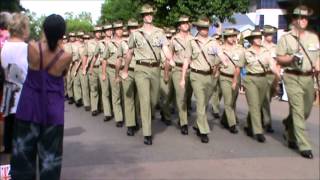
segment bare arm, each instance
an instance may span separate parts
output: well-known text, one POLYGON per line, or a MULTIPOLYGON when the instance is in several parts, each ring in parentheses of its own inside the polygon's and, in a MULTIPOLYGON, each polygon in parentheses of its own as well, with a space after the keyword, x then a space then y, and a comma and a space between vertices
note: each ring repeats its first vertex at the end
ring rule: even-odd
POLYGON ((128 73, 128 69, 132 59, 133 55, 133 49, 129 49, 126 55, 124 69, 122 70, 126 73, 128 73))

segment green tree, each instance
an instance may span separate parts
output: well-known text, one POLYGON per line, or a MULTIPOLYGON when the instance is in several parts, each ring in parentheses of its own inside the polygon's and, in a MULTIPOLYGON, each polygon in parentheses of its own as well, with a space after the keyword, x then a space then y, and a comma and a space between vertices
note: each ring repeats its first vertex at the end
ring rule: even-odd
POLYGON ((106 0, 102 8, 102 14, 101 18, 104 19, 113 20, 121 18, 126 20, 131 17, 139 17, 139 10, 142 4, 147 3, 153 4, 156 7, 157 11, 155 15, 155 24, 159 25, 164 26, 174 25, 177 19, 181 14, 185 14, 190 16, 194 20, 201 16, 207 16, 211 18, 215 17, 222 22, 226 20, 230 20, 231 16, 235 13, 245 13, 248 9, 249 4, 249 0, 106 0))
POLYGON ((67 25, 67 32, 75 32, 79 31, 88 32, 92 31, 93 28, 91 14, 87 12, 83 12, 78 15, 74 15, 72 12, 68 12, 66 13, 65 14, 66 18, 65 18, 67 25))
POLYGON ((139 1, 129 0, 105 0, 105 2, 102 6, 101 12, 102 16, 100 18, 99 23, 105 23, 108 21, 112 22, 113 21, 120 19, 126 21, 131 18, 136 18, 138 17, 140 4, 139 1))
POLYGON ((24 9, 20 4, 20 0, 1 0, 0 3, 0 12, 3 11, 14 12, 18 12, 22 10, 24 10, 24 9))
POLYGON ((42 28, 42 25, 44 20, 46 16, 43 15, 39 17, 36 16, 38 15, 34 12, 30 12, 28 9, 26 12, 26 13, 29 18, 30 28, 30 37, 28 38, 35 40, 39 40, 42 28))

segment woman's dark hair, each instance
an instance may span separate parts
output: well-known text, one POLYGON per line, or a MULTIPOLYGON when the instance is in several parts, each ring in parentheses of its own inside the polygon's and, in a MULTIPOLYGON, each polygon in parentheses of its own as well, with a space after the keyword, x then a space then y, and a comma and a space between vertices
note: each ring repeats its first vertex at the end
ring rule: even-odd
POLYGON ((44 33, 46 37, 49 48, 50 51, 54 51, 57 47, 58 40, 63 38, 64 33, 65 35, 66 28, 66 24, 64 20, 61 16, 56 14, 51 14, 53 15, 49 15, 44 21, 43 26, 44 33))

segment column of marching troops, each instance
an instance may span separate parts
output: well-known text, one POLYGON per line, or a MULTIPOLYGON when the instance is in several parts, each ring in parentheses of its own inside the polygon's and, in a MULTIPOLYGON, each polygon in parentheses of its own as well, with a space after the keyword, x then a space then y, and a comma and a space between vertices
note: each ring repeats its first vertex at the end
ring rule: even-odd
MULTIPOLYGON (((246 76, 243 80, 249 111, 245 130, 246 134, 260 142, 265 142, 264 132, 273 132, 270 109, 270 102, 276 85, 280 79, 280 67, 276 60, 277 56, 285 57, 294 54, 301 41, 301 46, 306 46, 307 51, 300 51, 304 57, 302 64, 298 65, 294 62, 284 67, 285 71, 283 78, 289 98, 290 114, 284 122, 286 132, 284 136, 290 148, 299 150, 303 157, 312 158, 311 146, 305 130, 305 121, 310 114, 314 90, 311 70, 319 60, 319 39, 312 33, 305 30, 305 37, 297 40, 293 30, 282 36, 277 46, 272 41, 273 35, 278 30, 271 26, 265 25, 262 31, 255 29, 247 39, 251 42, 251 47, 246 49, 237 43, 238 30, 231 28, 224 29, 222 36, 208 37, 208 31, 210 23, 208 18, 200 18, 193 24, 197 27, 198 35, 194 38, 190 32, 190 22, 188 16, 181 16, 177 22, 177 33, 168 28, 164 30, 152 25, 154 9, 149 5, 144 5, 141 10, 143 21, 142 27, 134 18, 128 21, 125 29, 122 21, 116 21, 112 24, 107 23, 103 26, 96 26, 93 31, 94 37, 82 32, 75 33, 71 32, 65 40, 65 50, 73 54, 73 60, 66 78, 66 94, 70 103, 80 107, 84 105, 86 111, 91 111, 93 116, 98 115, 101 106, 105 121, 109 121, 114 118, 117 127, 121 127, 125 124, 128 136, 133 136, 139 128, 137 117, 141 118, 144 141, 146 145, 152 145, 152 130, 151 126, 157 103, 160 108, 162 121, 167 125, 171 124, 171 117, 172 106, 176 107, 178 114, 178 123, 182 135, 188 135, 188 118, 191 107, 191 98, 193 93, 196 101, 196 120, 193 128, 202 143, 208 143, 210 130, 207 118, 207 104, 211 102, 215 118, 219 118, 219 103, 222 96, 224 101, 224 110, 220 123, 233 134, 238 133, 236 111, 236 104, 240 83, 240 68, 245 68, 247 72, 246 76)), ((293 15, 299 15, 299 19, 311 14, 305 6, 300 6, 294 10, 293 15)))

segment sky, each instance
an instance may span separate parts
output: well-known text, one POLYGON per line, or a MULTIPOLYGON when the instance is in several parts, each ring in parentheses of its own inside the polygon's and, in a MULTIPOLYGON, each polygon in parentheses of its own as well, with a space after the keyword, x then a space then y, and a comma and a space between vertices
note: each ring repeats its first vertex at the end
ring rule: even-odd
POLYGON ((101 6, 104 1, 105 0, 20 0, 21 5, 25 8, 30 10, 31 12, 35 12, 39 18, 42 15, 49 15, 54 13, 57 14, 64 16, 65 12, 73 12, 74 14, 78 14, 84 11, 87 12, 91 13, 92 18, 95 23, 99 18, 101 14, 101 6))

